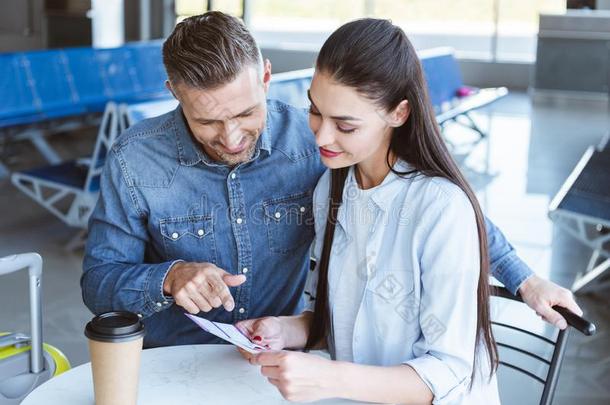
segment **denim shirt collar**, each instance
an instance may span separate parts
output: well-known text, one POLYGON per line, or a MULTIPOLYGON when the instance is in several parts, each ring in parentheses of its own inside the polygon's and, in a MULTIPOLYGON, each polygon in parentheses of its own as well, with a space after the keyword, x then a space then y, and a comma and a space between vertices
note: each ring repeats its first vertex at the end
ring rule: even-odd
MULTIPOLYGON (((192 166, 201 162, 210 166, 220 166, 221 164, 213 161, 197 143, 193 137, 184 117, 181 106, 179 104, 173 112, 173 126, 175 133, 179 160, 182 165, 187 166, 192 166)), ((267 109, 267 114, 265 128, 258 139, 255 152, 252 161, 258 158, 262 149, 270 155, 272 150, 271 143, 271 129, 272 127, 269 109, 267 109)))

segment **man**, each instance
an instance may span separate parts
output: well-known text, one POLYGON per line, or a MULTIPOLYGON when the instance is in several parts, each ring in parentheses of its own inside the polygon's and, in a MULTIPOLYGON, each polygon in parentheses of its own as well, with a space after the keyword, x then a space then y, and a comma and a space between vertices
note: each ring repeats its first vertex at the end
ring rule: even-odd
MULTIPOLYGON (((139 123, 120 136, 108 155, 101 181, 100 199, 91 217, 81 285, 85 304, 95 313, 121 309, 141 314, 147 329, 145 347, 168 345, 219 342, 210 335, 202 333, 184 314, 184 310, 194 314, 203 311, 206 318, 229 323, 263 316, 292 314, 301 311, 301 298, 309 263, 309 247, 313 239, 312 212, 312 192, 324 169, 304 112, 282 103, 265 100, 272 72, 269 61, 263 61, 254 39, 239 20, 219 12, 211 12, 183 20, 163 45, 163 55, 168 77, 167 87, 181 104, 174 112, 139 123)), ((537 277, 517 256, 500 231, 488 222, 489 243, 493 274, 512 291, 521 293, 528 304, 549 321, 565 328, 565 321, 550 306, 560 304, 580 313, 569 292, 537 277)))

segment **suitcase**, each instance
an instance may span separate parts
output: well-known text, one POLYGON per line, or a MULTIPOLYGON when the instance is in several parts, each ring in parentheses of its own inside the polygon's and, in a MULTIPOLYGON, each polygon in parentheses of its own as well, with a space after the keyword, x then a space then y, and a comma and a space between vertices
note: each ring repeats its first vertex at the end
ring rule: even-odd
POLYGON ((26 253, 0 258, 0 276, 15 272, 27 268, 29 276, 30 320, 31 324, 29 336, 23 333, 0 333, 0 405, 9 405, 18 404, 35 388, 49 379, 70 369, 70 363, 64 354, 55 347, 42 343, 42 313, 41 290, 42 260, 41 256, 35 253, 26 253))

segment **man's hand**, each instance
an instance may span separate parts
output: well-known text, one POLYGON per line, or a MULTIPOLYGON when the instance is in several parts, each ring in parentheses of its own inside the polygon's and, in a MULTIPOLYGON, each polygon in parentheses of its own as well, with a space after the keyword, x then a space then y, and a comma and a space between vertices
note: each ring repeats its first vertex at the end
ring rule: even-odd
POLYGON ((561 329, 567 328, 567 321, 556 311, 552 309, 553 306, 558 305, 566 308, 580 316, 584 313, 576 303, 570 291, 551 282, 534 275, 527 279, 519 288, 519 292, 524 302, 546 321, 561 329))
POLYGON ((237 287, 246 281, 245 275, 233 275, 221 269, 210 263, 177 262, 172 266, 163 283, 163 290, 165 294, 172 295, 176 303, 192 314, 196 314, 201 311, 208 312, 214 308, 218 308, 222 305, 228 311, 232 311, 236 305, 228 287, 237 287))

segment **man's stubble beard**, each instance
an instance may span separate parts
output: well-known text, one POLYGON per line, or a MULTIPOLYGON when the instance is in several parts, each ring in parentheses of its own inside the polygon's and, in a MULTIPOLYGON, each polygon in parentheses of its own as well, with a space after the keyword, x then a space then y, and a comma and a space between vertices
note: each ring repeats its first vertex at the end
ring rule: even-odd
POLYGON ((219 149, 213 148, 218 157, 221 163, 232 166, 249 161, 254 155, 258 138, 256 135, 250 133, 243 136, 249 139, 249 145, 247 149, 242 152, 238 154, 231 154, 223 152, 219 149))

